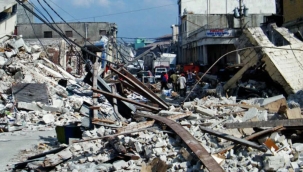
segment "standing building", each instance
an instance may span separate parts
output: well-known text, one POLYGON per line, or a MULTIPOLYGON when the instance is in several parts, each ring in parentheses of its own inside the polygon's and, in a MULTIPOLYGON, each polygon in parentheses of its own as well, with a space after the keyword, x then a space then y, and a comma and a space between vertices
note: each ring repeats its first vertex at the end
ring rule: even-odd
MULTIPOLYGON (((28 23, 34 23, 34 15, 31 13, 27 11, 25 13, 25 9, 21 5, 17 4, 17 24, 28 23)), ((33 11, 34 11, 34 7, 29 4, 29 2, 24 2, 25 5, 33 11)))
POLYGON ((1 0, 0 3, 0 39, 4 39, 2 38, 6 35, 11 35, 14 33, 15 27, 17 23, 17 4, 15 0, 1 0))
MULTIPOLYGON (((179 0, 178 3, 179 7, 178 11, 179 15, 179 48, 178 63, 182 64, 195 63, 206 65, 211 65, 221 56, 227 52, 235 50, 234 44, 240 34, 243 27, 259 27, 264 21, 264 17, 269 16, 276 13, 276 4, 275 0, 258 1, 258 3, 254 0, 193 0, 189 1, 185 0, 179 0), (234 17, 238 15, 238 18, 234 17)), ((220 61, 219 65, 225 65, 228 63, 233 64, 237 64, 241 63, 238 54, 234 53, 229 55, 220 61)))
MULTIPOLYGON (((77 43, 81 45, 88 45, 91 43, 95 43, 100 40, 102 36, 106 36, 108 38, 107 55, 108 53, 107 60, 114 61, 116 57, 115 46, 117 31, 117 26, 115 23, 103 22, 71 22, 67 24, 65 23, 55 23, 65 35, 73 40, 77 43), (71 26, 69 28, 68 24, 71 26), (73 31, 76 30, 77 32, 73 31)), ((43 23, 22 23, 17 25, 16 33, 23 36, 26 41, 35 40, 36 38, 40 38, 43 44, 47 41, 50 42, 55 42, 62 39, 60 35, 45 24, 43 23)))

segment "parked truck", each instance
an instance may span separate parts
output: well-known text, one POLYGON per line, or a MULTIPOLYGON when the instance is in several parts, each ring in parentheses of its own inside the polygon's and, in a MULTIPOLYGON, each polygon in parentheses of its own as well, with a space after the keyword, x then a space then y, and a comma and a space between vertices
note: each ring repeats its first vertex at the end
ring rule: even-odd
POLYGON ((152 66, 154 70, 156 67, 163 66, 167 67, 171 69, 175 69, 176 65, 176 54, 164 53, 159 57, 158 57, 153 61, 153 65, 152 66))
POLYGON ((169 68, 174 70, 176 67, 176 58, 177 60, 176 54, 168 53, 163 53, 162 55, 161 53, 161 58, 164 58, 169 59, 169 68))

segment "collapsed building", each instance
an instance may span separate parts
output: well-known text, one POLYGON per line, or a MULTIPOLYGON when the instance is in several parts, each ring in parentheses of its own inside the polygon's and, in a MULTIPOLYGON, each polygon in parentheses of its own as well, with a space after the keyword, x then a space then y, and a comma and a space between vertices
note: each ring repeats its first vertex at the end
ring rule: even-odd
MULTIPOLYGON (((19 132, 25 130, 38 130, 44 127, 56 130, 56 136, 51 138, 52 142, 38 143, 32 149, 21 151, 17 159, 18 163, 8 164, 8 169, 19 169, 49 171, 162 171, 295 171, 299 171, 303 166, 302 159, 303 145, 301 137, 302 127, 301 101, 300 97, 302 88, 300 81, 301 73, 300 62, 301 42, 290 35, 286 29, 273 26, 272 29, 284 37, 288 45, 278 46, 279 43, 273 44, 260 28, 249 28, 245 30, 238 43, 238 49, 253 47, 239 52, 243 66, 223 87, 226 91, 244 83, 243 78, 247 70, 263 68, 271 80, 281 86, 282 92, 278 91, 267 97, 260 95, 256 98, 238 100, 233 96, 226 96, 219 94, 197 96, 189 101, 180 98, 176 92, 169 96, 158 95, 159 85, 145 85, 135 78, 122 67, 110 67, 111 75, 103 78, 97 75, 96 82, 96 88, 93 88, 93 73, 88 71, 78 79, 47 58, 50 52, 44 52, 40 46, 27 46, 21 37, 12 38, 2 43, 0 61, 0 94, 1 98, 0 107, 1 132, 19 132), (113 79, 112 75, 116 75, 118 79, 113 79)), ((270 87, 248 78, 250 86, 256 85, 265 89, 270 87)), ((197 85, 193 90, 196 95, 208 87, 197 85)))

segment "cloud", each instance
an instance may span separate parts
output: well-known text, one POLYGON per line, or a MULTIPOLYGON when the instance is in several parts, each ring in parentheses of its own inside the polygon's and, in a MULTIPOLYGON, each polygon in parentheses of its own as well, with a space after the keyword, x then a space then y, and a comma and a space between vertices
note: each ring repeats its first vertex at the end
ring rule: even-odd
POLYGON ((73 0, 73 4, 77 6, 83 6, 88 7, 93 4, 95 0, 73 0))
POLYGON ((109 9, 114 8, 122 8, 126 5, 125 4, 123 0, 114 0, 116 1, 108 0, 72 0, 72 1, 75 6, 86 7, 93 7, 97 5, 100 7, 105 7, 109 9))
POLYGON ((99 5, 103 7, 109 7, 111 4, 112 3, 108 0, 97 0, 99 5))

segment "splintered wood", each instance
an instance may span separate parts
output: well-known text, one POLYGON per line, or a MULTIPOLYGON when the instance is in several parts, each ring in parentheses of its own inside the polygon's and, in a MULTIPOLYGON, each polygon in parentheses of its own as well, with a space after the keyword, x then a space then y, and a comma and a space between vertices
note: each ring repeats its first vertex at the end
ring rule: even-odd
POLYGON ((155 121, 156 120, 152 120, 152 121, 141 122, 133 125, 130 125, 116 129, 117 131, 117 133, 121 133, 128 132, 135 130, 146 128, 151 127, 149 126, 153 126, 153 125, 155 121))
POLYGON ((187 117, 193 114, 191 113, 193 112, 187 112, 185 113, 172 115, 167 117, 167 118, 175 121, 179 119, 187 117))

